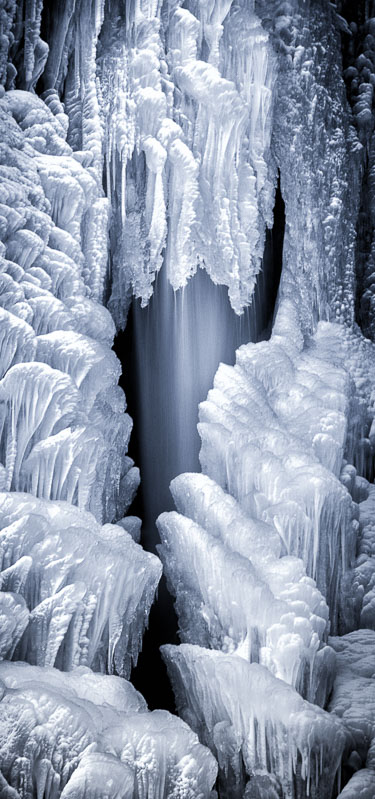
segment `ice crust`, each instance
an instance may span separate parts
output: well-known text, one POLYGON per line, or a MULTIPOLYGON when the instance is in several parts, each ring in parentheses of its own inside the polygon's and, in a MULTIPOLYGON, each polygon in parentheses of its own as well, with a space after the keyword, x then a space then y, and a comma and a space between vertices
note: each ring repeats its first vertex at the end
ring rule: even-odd
POLYGON ((138 472, 129 458, 124 457, 132 426, 130 418, 125 414, 125 399, 117 384, 121 366, 109 348, 113 341, 114 325, 107 311, 97 301, 102 299, 107 265, 107 244, 108 204, 92 171, 82 165, 66 141, 68 119, 58 106, 56 116, 44 102, 28 91, 9 91, 0 102, 2 133, 1 169, 3 176, 1 213, 3 246, 0 297, 2 321, 2 363, 4 371, 0 389, 2 407, 0 457, 5 470, 1 486, 7 490, 26 490, 46 499, 66 500, 94 513, 100 522, 123 517, 139 482, 138 472), (103 226, 98 218, 99 208, 103 217, 103 226))
MULTIPOLYGON (((101 527, 90 513, 85 513, 66 502, 53 502, 14 492, 0 494, 0 539, 2 591, 13 591, 20 595, 16 601, 24 602, 26 615, 22 640, 12 640, 3 656, 21 658, 35 665, 58 666, 66 671, 83 663, 100 670, 129 676, 131 661, 136 662, 149 612, 161 574, 161 565, 156 557, 142 549, 122 527, 108 524, 101 527)), ((6 600, 8 593, 3 593, 0 598, 6 600)))
POLYGON ((306 702, 286 683, 277 679, 265 668, 255 663, 250 664, 241 658, 183 643, 180 647, 165 645, 162 649, 175 692, 179 711, 184 718, 216 754, 220 766, 227 779, 220 795, 233 798, 243 796, 244 772, 248 775, 276 774, 283 797, 330 796, 346 740, 345 730, 342 724, 320 708, 306 702))
POLYGON ((126 680, 97 674, 81 667, 65 674, 55 669, 30 666, 24 663, 0 663, 1 694, 0 711, 2 730, 0 749, 3 776, 18 793, 3 794, 24 799, 35 794, 50 799, 59 796, 71 799, 102 799, 106 797, 128 799, 136 796, 142 799, 153 796, 162 798, 182 796, 191 799, 208 799, 217 768, 214 758, 184 722, 166 711, 148 712, 144 700, 126 680))

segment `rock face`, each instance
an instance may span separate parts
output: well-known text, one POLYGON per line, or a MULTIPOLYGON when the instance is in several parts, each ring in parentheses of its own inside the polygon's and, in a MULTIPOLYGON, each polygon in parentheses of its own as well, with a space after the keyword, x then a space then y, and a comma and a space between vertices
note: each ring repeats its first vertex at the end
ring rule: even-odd
MULTIPOLYGON (((375 20, 369 3, 354 10, 350 2, 245 0, 113 0, 109 2, 0 1, 0 794, 5 797, 49 799, 331 799, 375 795, 375 689, 372 650, 375 625, 375 504, 373 480, 375 365, 373 297, 375 20), (201 472, 176 475, 170 486, 176 509, 159 515, 160 559, 139 546, 141 520, 127 514, 139 484, 139 471, 127 453, 132 426, 119 380, 122 366, 111 348, 116 330, 124 328, 132 296, 147 305, 160 269, 169 299, 203 268, 212 282, 227 287, 231 306, 238 315, 252 303, 278 183, 285 206, 282 270, 272 330, 237 349, 234 366, 221 364, 199 414, 201 472), (181 719, 163 710, 151 711, 127 679, 137 659, 163 566, 176 606, 181 644, 161 647, 181 719)), ((181 397, 186 376, 178 369, 181 397)), ((185 317, 194 325, 195 306, 185 317)), ((202 339, 202 364, 209 344, 202 339)))

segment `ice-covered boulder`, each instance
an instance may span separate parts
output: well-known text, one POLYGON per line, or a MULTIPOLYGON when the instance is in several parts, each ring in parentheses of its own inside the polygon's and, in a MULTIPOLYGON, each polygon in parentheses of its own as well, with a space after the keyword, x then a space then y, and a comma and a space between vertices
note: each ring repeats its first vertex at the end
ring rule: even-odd
POLYGON ((128 676, 132 663, 136 662, 149 612, 161 574, 161 564, 155 556, 143 550, 123 527, 108 524, 103 526, 97 523, 93 516, 66 502, 51 502, 23 493, 0 493, 0 569, 1 589, 19 594, 0 593, 4 617, 13 616, 11 635, 5 621, 2 633, 2 657, 17 657, 36 665, 56 665, 65 670, 82 664, 128 676), (12 613, 9 602, 14 606, 12 613))
POLYGON ((23 663, 4 663, 0 663, 0 682, 1 690, 0 713, 1 728, 0 759, 3 778, 24 799, 36 793, 49 799, 62 796, 71 799, 131 799, 136 795, 140 799, 157 796, 161 799, 182 795, 185 799, 208 799, 216 776, 217 766, 209 750, 200 744, 196 735, 185 723, 166 711, 148 712, 144 701, 131 684, 122 679, 95 674, 86 668, 79 668, 65 674, 55 669, 33 667, 23 663))
POLYGON ((94 174, 76 158, 66 141, 67 118, 60 103, 45 103, 33 93, 16 90, 7 93, 0 102, 0 122, 2 133, 0 164, 3 176, 0 219, 2 245, 0 286, 2 388, 1 461, 6 473, 3 488, 28 491, 47 499, 67 500, 93 512, 101 522, 123 517, 139 483, 139 474, 132 461, 125 455, 132 427, 131 419, 125 414, 125 398, 117 384, 121 367, 111 348, 115 327, 108 313, 100 304, 107 277, 108 203, 94 174), (63 384, 67 401, 63 409, 63 384))

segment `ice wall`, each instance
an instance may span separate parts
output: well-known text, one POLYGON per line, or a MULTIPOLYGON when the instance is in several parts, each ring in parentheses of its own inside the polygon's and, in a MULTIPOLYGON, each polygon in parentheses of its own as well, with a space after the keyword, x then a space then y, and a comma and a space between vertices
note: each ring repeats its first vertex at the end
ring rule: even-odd
MULTIPOLYGON (((124 454, 131 427, 117 383, 118 363, 110 353, 114 324, 100 303, 107 302, 118 327, 124 326, 131 296, 147 305, 158 272, 171 292, 202 278, 201 266, 213 282, 226 287, 235 312, 250 304, 262 259, 266 225, 271 225, 277 169, 286 212, 283 265, 275 323, 270 341, 241 346, 234 366, 221 365, 200 414, 202 474, 183 474, 171 484, 177 511, 160 516, 161 556, 179 617, 182 646, 164 648, 180 712, 219 760, 219 795, 252 799, 338 795, 341 759, 356 774, 343 791, 367 791, 373 769, 372 675, 360 673, 360 658, 372 636, 361 632, 350 669, 340 661, 355 627, 374 628, 373 465, 374 349, 356 326, 355 280, 361 243, 367 246, 356 308, 372 310, 372 3, 365 4, 362 32, 339 14, 349 15, 348 4, 305 0, 238 2, 78 2, 50 4, 27 1, 3 6, 0 64, 7 92, 0 103, 4 117, 3 184, 6 197, 1 215, 4 247, 4 374, 1 378, 1 458, 3 569, 1 576, 4 628, 2 654, 27 658, 35 667, 88 665, 125 674, 134 660, 161 567, 125 534, 137 535, 138 521, 122 519, 138 483, 138 471, 124 454), (345 74, 354 111, 351 117, 341 74, 340 34, 354 60, 345 74), (364 705, 352 703, 350 686, 366 677, 364 705), (336 659, 339 665, 328 714, 323 708, 332 688, 336 659), (87 552, 97 559, 95 575, 84 565, 87 552), (42 539, 26 535, 40 524, 42 539), (75 543, 79 518, 82 544, 75 543)), ((81 752, 67 796, 104 792, 110 767, 124 790, 171 796, 209 796, 216 773, 212 758, 199 746, 197 760, 185 762, 176 783, 165 772, 163 755, 154 748, 161 769, 133 777, 138 743, 130 760, 105 731, 105 752, 97 759, 81 752), (205 782, 200 763, 209 763, 205 782)), ((164 364, 170 338, 190 350, 169 320, 184 313, 182 292, 172 312, 170 299, 161 313, 164 364)), ((192 413, 182 388, 191 368, 182 357, 177 372, 182 406, 192 413)), ((164 754, 172 739, 158 716, 157 737, 164 754)), ((47 793, 64 785, 47 763, 47 793)), ((39 759, 31 756, 26 767, 39 780, 39 759)), ((5 772, 19 789, 18 767, 5 772)), ((184 728, 168 719, 179 742, 184 728)), ((2 709, 14 702, 7 684, 2 709)), ((177 431, 171 446, 187 450, 177 431)), ((212 344, 204 341, 204 362, 212 344)), ((145 743, 148 758, 156 743, 145 743)))
POLYGON ((346 677, 344 706, 339 665, 329 717, 315 707, 326 703, 335 673, 335 652, 325 643, 329 627, 323 607, 328 604, 331 631, 342 634, 359 626, 373 628, 372 488, 363 477, 373 479, 372 429, 374 386, 374 348, 355 325, 355 241, 364 145, 351 122, 341 75, 339 29, 348 34, 346 22, 324 3, 302 3, 258 4, 257 9, 279 59, 280 72, 276 84, 271 148, 279 166, 286 217, 283 262, 276 317, 270 342, 246 345, 237 350, 235 367, 220 365, 206 401, 200 404, 201 474, 183 474, 170 485, 178 513, 161 514, 158 523, 162 543, 160 551, 170 588, 175 596, 182 646, 162 648, 180 711, 218 757, 220 796, 337 796, 341 788, 334 781, 335 766, 328 775, 329 749, 339 771, 342 756, 349 771, 360 769, 349 792, 375 785, 371 762, 373 680, 368 681, 363 703, 352 712, 353 673, 346 677), (327 724, 313 781, 295 755, 289 776, 273 759, 280 743, 287 739, 289 755, 296 729, 311 742, 293 716, 286 714, 284 733, 273 717, 277 684, 262 682, 277 678, 289 684, 289 708, 301 693, 309 702, 312 735, 327 724), (367 706, 361 745, 354 736, 367 706), (336 749, 333 728, 339 716, 342 722, 336 749), (273 725, 273 736, 267 738, 267 725, 273 725))
MULTIPOLYGON (((0 250, 0 614, 1 724, 0 789, 4 796, 89 799, 109 797, 209 797, 218 770, 213 756, 183 722, 164 711, 148 713, 145 701, 126 680, 106 674, 129 675, 142 646, 142 637, 161 574, 161 562, 138 544, 141 520, 125 516, 139 483, 139 472, 126 453, 132 425, 119 384, 120 364, 111 348, 115 331, 114 321, 102 303, 107 283, 109 207, 91 153, 74 149, 67 143, 68 119, 56 91, 47 93, 44 101, 28 90, 2 90, 0 100, 1 145, 0 250)), ((35 14, 30 23, 35 45, 41 8, 18 7, 17 16, 35 14)), ((25 79, 28 89, 36 62, 25 52, 25 79)), ((25 41, 32 36, 26 24, 25 41)))
POLYGON ((117 383, 121 368, 111 348, 115 328, 107 310, 100 303, 107 249, 107 203, 91 169, 81 165, 81 153, 73 152, 66 142, 67 119, 57 96, 50 95, 48 104, 27 91, 9 91, 1 100, 2 160, 1 247, 1 416, 0 429, 1 487, 4 492, 1 503, 2 583, 5 620, 2 655, 15 656, 15 649, 31 662, 53 665, 57 659, 66 669, 83 662, 123 673, 130 670, 130 657, 137 658, 145 622, 161 571, 157 560, 143 552, 123 528, 101 523, 122 519, 139 483, 138 471, 125 455, 132 424, 125 412, 125 398, 117 383), (99 205, 104 224, 95 229, 96 266, 103 271, 101 278, 91 266, 93 230, 99 205), (12 602, 23 617, 12 632, 12 602), (98 572, 89 574, 94 561, 98 560, 98 572), (137 583, 139 590, 138 601, 132 591, 137 583), (115 562, 120 573, 114 578, 115 562))

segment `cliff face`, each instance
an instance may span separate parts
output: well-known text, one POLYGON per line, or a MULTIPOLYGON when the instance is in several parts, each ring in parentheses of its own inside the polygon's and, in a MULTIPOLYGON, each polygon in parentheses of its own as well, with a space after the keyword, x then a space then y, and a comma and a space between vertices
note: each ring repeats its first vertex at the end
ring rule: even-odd
POLYGON ((373 295, 375 10, 370 3, 246 0, 135 0, 1 1, 0 6, 0 348, 0 498, 1 616, 0 787, 4 797, 212 799, 268 799, 340 796, 340 772, 345 783, 342 797, 374 797, 375 695, 371 649, 375 632, 375 526, 373 492, 373 405, 375 382, 373 295), (138 300, 137 369, 143 375, 140 419, 160 478, 146 477, 145 497, 164 491, 172 469, 171 491, 177 510, 159 515, 160 555, 171 594, 175 597, 181 645, 162 647, 181 719, 162 710, 150 712, 127 678, 137 658, 162 569, 159 558, 140 547, 140 519, 126 515, 139 485, 139 469, 126 454, 132 426, 119 380, 122 367, 111 348, 115 333, 125 327, 131 299, 138 300), (267 266, 277 184, 283 216, 281 276, 267 266), (201 473, 175 471, 194 467, 195 409, 223 358, 199 415, 201 473), (181 410, 164 418, 161 436, 151 431, 166 393, 181 410), (272 330, 263 328, 270 291, 277 294, 272 330), (156 312, 145 333, 144 308, 155 288, 156 312), (245 311, 248 326, 238 330, 233 320, 245 311))

